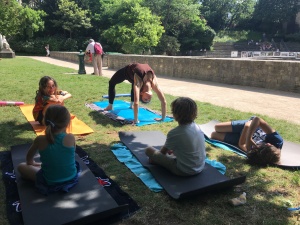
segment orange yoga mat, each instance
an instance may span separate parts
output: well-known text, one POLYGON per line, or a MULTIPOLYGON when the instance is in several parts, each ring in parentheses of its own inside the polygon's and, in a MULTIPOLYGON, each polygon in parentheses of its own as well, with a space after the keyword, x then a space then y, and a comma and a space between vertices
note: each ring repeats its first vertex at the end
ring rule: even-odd
MULTIPOLYGON (((71 123, 67 130, 67 133, 71 133, 75 135, 84 135, 89 134, 94 132, 92 129, 83 122, 80 120, 75 116, 71 114, 72 119, 71 122, 71 123)), ((32 113, 32 112, 34 105, 22 105, 20 106, 19 106, 22 112, 25 116, 26 118, 32 126, 34 130, 37 135, 44 135, 45 133, 45 126, 39 124, 39 122, 34 120, 32 113)))

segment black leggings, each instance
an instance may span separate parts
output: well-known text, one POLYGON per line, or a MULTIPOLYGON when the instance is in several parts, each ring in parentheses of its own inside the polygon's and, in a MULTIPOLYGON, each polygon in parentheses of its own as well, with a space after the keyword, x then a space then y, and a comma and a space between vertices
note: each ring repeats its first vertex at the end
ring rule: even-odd
MULTIPOLYGON (((116 72, 111 78, 109 82, 109 88, 108 92, 109 98, 109 103, 112 104, 113 104, 115 97, 116 92, 115 91, 115 86, 120 83, 121 83, 125 80, 126 80, 125 74, 126 72, 126 68, 128 67, 124 67, 116 72)), ((133 84, 132 82, 131 93, 131 102, 135 101, 134 100, 133 84)))

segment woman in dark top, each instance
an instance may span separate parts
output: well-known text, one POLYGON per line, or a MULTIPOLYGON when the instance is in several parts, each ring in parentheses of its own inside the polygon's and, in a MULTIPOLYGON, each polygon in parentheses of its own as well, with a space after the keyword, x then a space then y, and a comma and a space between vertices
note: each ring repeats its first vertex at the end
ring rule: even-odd
POLYGON ((108 111, 113 109, 113 104, 115 96, 115 86, 123 81, 128 80, 132 84, 131 93, 131 107, 134 111, 134 123, 139 123, 138 119, 138 115, 139 101, 142 101, 144 103, 150 103, 152 96, 152 90, 156 93, 161 103, 162 116, 161 120, 164 120, 166 113, 166 100, 163 93, 159 87, 158 88, 157 78, 154 72, 151 67, 147 64, 134 63, 126 66, 117 71, 111 78, 109 82, 109 89, 108 93, 109 97, 109 105, 104 109, 108 111))

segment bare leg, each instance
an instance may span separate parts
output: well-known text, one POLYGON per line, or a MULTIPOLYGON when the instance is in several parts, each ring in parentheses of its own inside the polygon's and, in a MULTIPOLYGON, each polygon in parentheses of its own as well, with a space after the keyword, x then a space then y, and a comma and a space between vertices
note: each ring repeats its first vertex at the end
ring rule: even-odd
POLYGON ((211 138, 216 140, 223 141, 224 141, 224 140, 226 133, 228 133, 232 132, 232 126, 231 122, 221 122, 223 123, 219 123, 215 125, 215 132, 212 132, 211 134, 211 138))
POLYGON ((153 160, 151 160, 151 158, 156 151, 160 151, 159 150, 151 146, 150 146, 145 149, 145 153, 149 158, 149 163, 154 164, 153 160))
POLYGON ((164 167, 172 173, 179 176, 186 176, 189 174, 184 173, 177 168, 177 164, 175 158, 162 154, 160 150, 158 150, 151 146, 150 146, 145 149, 146 156, 147 155, 149 158, 149 163, 156 164, 160 165, 164 167))
POLYGON ((220 132, 212 132, 211 135, 211 139, 222 141, 224 141, 224 140, 226 133, 220 132))
POLYGON ((231 122, 221 122, 223 123, 219 123, 215 125, 215 131, 218 132, 226 132, 224 133, 228 132, 232 132, 232 126, 231 122))
POLYGON ((40 167, 38 166, 28 165, 24 162, 25 163, 20 163, 18 166, 18 170, 23 178, 26 179, 33 181, 37 180, 36 179, 36 174, 40 169, 40 167))

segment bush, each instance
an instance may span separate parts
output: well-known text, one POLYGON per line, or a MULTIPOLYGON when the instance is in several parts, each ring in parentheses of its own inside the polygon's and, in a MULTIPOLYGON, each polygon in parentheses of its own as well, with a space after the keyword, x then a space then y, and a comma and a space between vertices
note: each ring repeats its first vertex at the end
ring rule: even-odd
POLYGON ((224 31, 219 31, 214 39, 214 42, 235 42, 251 40, 257 40, 261 39, 261 34, 256 32, 243 30, 238 31, 226 30, 222 30, 224 31))
POLYGON ((298 42, 300 42, 300 32, 292 34, 290 34, 285 36, 285 41, 298 42))
POLYGON ((78 49, 77 40, 60 36, 53 36, 51 37, 37 38, 34 40, 26 41, 22 41, 13 39, 10 41, 10 45, 13 50, 19 54, 32 55, 42 55, 46 54, 46 52, 45 47, 48 43, 50 47, 50 51, 79 51, 78 49))
POLYGON ((178 41, 176 37, 166 35, 162 35, 162 36, 158 45, 157 47, 156 45, 155 52, 156 54, 167 55, 176 55, 177 51, 178 53, 180 48, 180 44, 178 41))
POLYGON ((78 49, 77 40, 76 40, 69 38, 62 44, 62 45, 60 49, 62 51, 78 51, 78 49))

